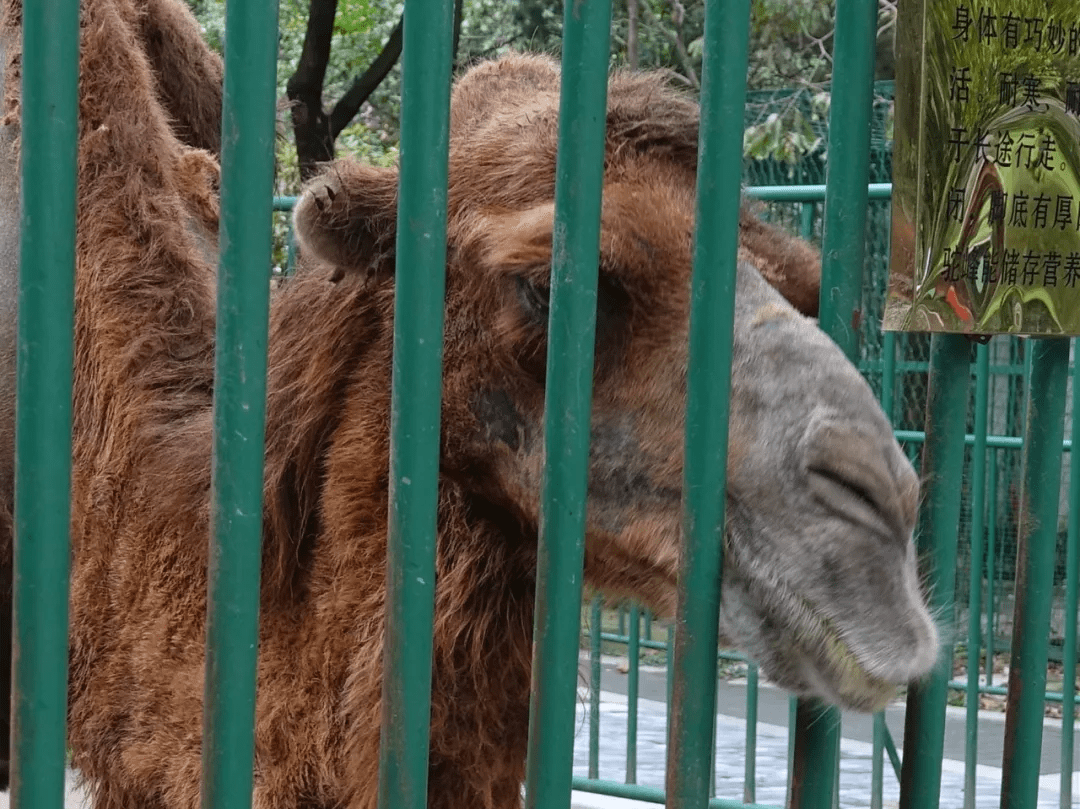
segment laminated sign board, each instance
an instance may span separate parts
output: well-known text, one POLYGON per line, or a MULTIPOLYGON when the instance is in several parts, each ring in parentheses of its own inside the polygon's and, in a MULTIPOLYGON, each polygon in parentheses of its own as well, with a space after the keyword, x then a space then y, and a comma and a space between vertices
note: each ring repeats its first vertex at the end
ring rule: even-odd
POLYGON ((891 268, 884 326, 889 330, 953 332, 975 334, 1080 335, 1080 1, 1067 0, 906 0, 899 4, 891 258, 891 268))

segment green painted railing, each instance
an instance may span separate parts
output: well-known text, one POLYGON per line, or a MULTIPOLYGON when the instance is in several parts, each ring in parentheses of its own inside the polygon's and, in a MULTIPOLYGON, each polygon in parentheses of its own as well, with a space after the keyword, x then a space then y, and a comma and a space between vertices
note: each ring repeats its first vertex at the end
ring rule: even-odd
POLYGON ((396 245, 396 282, 390 428, 389 519, 387 554, 387 627, 383 659, 382 714, 378 806, 382 809, 422 809, 426 806, 429 738, 439 453, 444 288, 445 284, 450 71, 452 59, 453 0, 410 0, 405 9, 402 79, 402 134, 396 245))
POLYGON ((273 185, 275 132, 277 17, 256 0, 229 0, 226 22, 231 31, 244 30, 244 36, 231 39, 226 64, 222 125, 221 253, 218 276, 211 517, 212 529, 209 567, 206 671, 202 765, 202 804, 205 809, 251 806, 261 549, 269 285, 263 280, 270 261, 270 197, 273 185))
MULTIPOLYGON (((602 780, 597 758, 601 643, 626 638, 633 673, 627 728, 635 739, 639 650, 666 649, 670 713, 667 799, 674 807, 699 809, 755 805, 756 761, 746 756, 742 802, 715 795, 713 740, 717 658, 735 656, 716 650, 726 437, 741 132, 748 15, 747 2, 707 2, 700 155, 685 478, 687 537, 677 631, 656 642, 632 612, 626 635, 601 632, 599 605, 592 607, 589 778, 571 778, 582 556, 610 2, 566 3, 562 101, 549 354, 563 384, 548 387, 545 443, 549 464, 544 479, 533 696, 526 802, 530 808, 568 806, 571 787, 658 803, 666 798, 658 788, 602 780)), ((1009 703, 1003 807, 1034 806, 1044 702, 1074 703, 1079 509, 1070 510, 1065 601, 1065 689, 1045 692, 1048 622, 1062 454, 1080 432, 1080 397, 1075 388, 1071 438, 1063 433, 1069 341, 1038 341, 1029 366, 992 366, 985 347, 977 350, 975 429, 966 434, 971 347, 963 337, 936 336, 928 363, 897 360, 894 336, 885 336, 883 358, 865 366, 882 373, 882 398, 891 413, 898 373, 930 373, 927 431, 897 431, 898 439, 921 450, 926 491, 917 538, 938 614, 952 614, 964 448, 973 448, 971 554, 996 565, 996 523, 985 514, 997 486, 997 452, 1023 452, 1018 602, 1009 690, 993 685, 994 632, 981 639, 981 562, 972 569, 966 650, 970 664, 966 681, 953 681, 948 653, 936 673, 910 690, 902 764, 882 719, 875 720, 873 805, 880 807, 885 755, 901 774, 901 805, 932 809, 939 800, 944 707, 949 689, 965 690, 969 702, 967 804, 974 805, 976 696, 1007 692, 1009 703), (1028 398, 1025 436, 990 435, 985 381, 995 370, 1029 380, 1039 398, 1028 398), (987 659, 984 683, 977 670, 982 647, 987 659)), ((23 228, 21 252, 15 575, 16 660, 14 806, 58 809, 63 793, 70 457, 75 155, 78 3, 71 0, 26 3, 23 66, 23 228)), ((251 793, 266 323, 271 210, 290 210, 294 198, 269 199, 273 150, 275 18, 253 0, 230 0, 223 136, 222 229, 214 471, 214 527, 208 636, 203 806, 249 806, 251 793)), ((396 317, 394 356, 388 630, 379 798, 382 809, 418 809, 426 804, 426 788, 445 239, 447 126, 453 0, 407 0, 404 37, 403 122, 396 317)), ((758 199, 800 204, 800 225, 808 238, 824 201, 823 326, 854 360, 859 354, 850 316, 859 303, 867 203, 891 196, 888 184, 865 184, 874 5, 861 0, 839 0, 835 61, 845 76, 866 77, 836 86, 831 113, 830 175, 826 186, 749 188, 758 199)), ((802 702, 792 709, 790 803, 826 809, 837 801, 839 724, 835 711, 802 702)), ((1062 806, 1070 805, 1074 713, 1065 710, 1062 748, 1062 806)), ((748 668, 747 749, 754 750, 758 687, 754 665, 748 668)), ((1080 459, 1070 455, 1070 503, 1080 502, 1080 459)), ((635 781, 636 741, 626 751, 627 781, 635 781)), ((992 615, 994 589, 985 594, 992 615)))
POLYGON ((547 367, 561 369, 547 374, 544 440, 545 451, 538 559, 533 667, 525 806, 530 809, 570 804, 577 669, 577 635, 579 630, 589 445, 606 119, 607 75, 611 9, 610 0, 565 5, 558 155, 556 173, 547 367))
POLYGON ((713 767, 716 691, 715 670, 723 557, 729 401, 736 277, 742 140, 741 123, 745 103, 749 18, 748 2, 706 2, 705 32, 698 162, 696 219, 691 300, 683 490, 683 547, 680 559, 677 620, 681 630, 675 637, 666 783, 668 806, 674 809, 705 809, 713 767))
POLYGON ((13 698, 14 759, 11 782, 14 806, 59 809, 63 802, 66 704, 71 454, 73 326, 75 246, 75 205, 79 0, 44 0, 26 5, 23 15, 25 45, 22 57, 22 220, 19 291, 16 452, 13 698))

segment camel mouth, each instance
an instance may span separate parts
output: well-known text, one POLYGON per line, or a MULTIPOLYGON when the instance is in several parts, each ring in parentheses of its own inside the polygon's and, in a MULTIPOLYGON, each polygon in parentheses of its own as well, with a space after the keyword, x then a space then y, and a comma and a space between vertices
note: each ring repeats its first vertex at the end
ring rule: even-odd
POLYGON ((895 696, 899 688, 908 682, 907 677, 895 682, 876 675, 869 670, 832 620, 818 611, 814 611, 812 634, 797 641, 802 658, 800 668, 808 688, 806 696, 815 696, 845 708, 871 713, 882 710, 895 696))
POLYGON ((927 610, 913 593, 894 603, 887 600, 874 607, 874 614, 853 611, 840 615, 815 603, 802 586, 774 575, 762 575, 752 565, 746 566, 734 553, 728 555, 722 591, 721 622, 730 638, 760 664, 763 674, 775 684, 800 696, 815 697, 847 709, 872 713, 883 709, 902 687, 927 675, 938 660, 938 631, 927 610))
POLYGON ((776 638, 764 640, 771 648, 761 655, 763 668, 767 676, 781 686, 801 696, 813 696, 847 709, 871 713, 881 710, 895 697, 898 689, 926 675, 936 662, 937 630, 931 629, 931 638, 905 643, 898 635, 894 650, 888 656, 876 655, 859 642, 857 627, 839 625, 837 621, 804 599, 799 599, 800 603, 787 627, 776 638))
POLYGON ((872 672, 833 621, 804 601, 798 619, 771 637, 760 638, 747 644, 752 657, 758 660, 765 676, 779 686, 801 697, 814 697, 846 709, 872 713, 883 709, 895 696, 899 688, 909 681, 908 677, 887 678, 872 672))

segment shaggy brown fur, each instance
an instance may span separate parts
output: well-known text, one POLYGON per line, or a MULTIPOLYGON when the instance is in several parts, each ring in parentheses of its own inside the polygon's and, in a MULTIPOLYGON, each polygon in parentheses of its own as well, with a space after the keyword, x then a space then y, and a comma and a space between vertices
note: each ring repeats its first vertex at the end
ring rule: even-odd
MULTIPOLYGON (((86 776, 96 809, 193 809, 198 806, 209 516, 214 277, 205 246, 216 217, 215 164, 207 153, 184 146, 155 97, 155 68, 140 45, 140 13, 133 0, 83 0, 80 106, 69 735, 75 766, 86 776)), ((295 215, 308 265, 273 297, 269 351, 264 534, 254 802, 256 809, 362 809, 375 806, 384 618, 396 171, 338 163, 306 191, 295 215)), ((518 56, 474 68, 455 87, 452 110, 446 313, 429 794, 432 809, 517 806, 524 772, 541 453, 547 269, 550 265, 558 72, 545 58, 518 56)), ((866 385, 833 345, 744 264, 739 267, 729 486, 730 515, 723 612, 725 631, 765 661, 766 671, 789 687, 859 707, 876 707, 895 684, 928 670, 937 639, 917 590, 910 537, 918 484, 866 385)), ((590 583, 672 612, 677 558, 697 112, 651 76, 618 75, 611 82, 585 572, 590 583)), ((798 274, 786 257, 810 254, 774 231, 746 247, 780 284, 798 274)), ((8 0, 2 35, 15 51, 17 0, 8 0)))
POLYGON ((164 108, 170 116, 174 132, 183 143, 216 154, 220 152, 223 67, 221 58, 208 47, 202 37, 199 24, 186 4, 177 0, 143 0, 145 7, 142 11, 139 30, 143 48, 151 64, 164 108))
MULTIPOLYGON (((221 59, 203 42, 198 23, 183 0, 140 0, 132 10, 133 19, 154 74, 157 95, 177 137, 186 144, 218 153, 220 145, 220 114, 223 74, 221 59)), ((13 501, 14 399, 15 377, 15 301, 18 264, 18 205, 12 205, 0 219, 0 244, 4 249, 0 264, 0 352, 0 694, 9 694, 11 659, 11 541, 13 501)), ((9 47, 0 61, 8 65, 5 87, 5 122, 0 140, 1 174, 5 183, 0 192, 7 201, 18 200, 17 175, 6 163, 18 160, 11 150, 16 147, 19 64, 19 49, 9 47)), ((215 251, 217 223, 216 200, 197 190, 188 195, 191 220, 201 234, 204 253, 211 256, 215 251)), ((0 699, 0 790, 7 787, 9 748, 9 701, 0 699)), ((188 159, 189 171, 202 175, 191 182, 181 182, 181 189, 205 189, 207 183, 216 187, 216 165, 210 160, 188 159)))

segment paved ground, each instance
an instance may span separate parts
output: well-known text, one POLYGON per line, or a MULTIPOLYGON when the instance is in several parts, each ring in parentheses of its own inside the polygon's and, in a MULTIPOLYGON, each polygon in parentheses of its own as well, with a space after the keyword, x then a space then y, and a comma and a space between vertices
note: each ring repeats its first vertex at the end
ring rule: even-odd
MULTIPOLYGON (((759 691, 756 784, 756 802, 783 806, 787 787, 788 694, 766 685, 759 691)), ((717 753, 717 797, 739 800, 743 797, 746 687, 744 682, 723 682, 718 690, 717 753)), ((637 783, 663 787, 666 744, 666 683, 664 669, 642 669, 639 686, 637 783)), ((614 669, 617 658, 606 658, 601 681, 601 706, 599 778, 623 782, 626 770, 626 676, 614 669)), ((872 719, 866 715, 844 713, 842 720, 840 807, 869 807, 872 752, 872 719)), ((999 805, 1004 717, 1001 713, 981 712, 979 726, 976 806, 991 808, 999 805)), ((941 809, 961 809, 964 801, 964 709, 948 708, 941 796, 941 809)), ((1059 806, 1060 760, 1060 721, 1047 720, 1044 730, 1039 809, 1055 809, 1059 806)), ((578 711, 578 729, 575 746, 575 775, 588 775, 588 692, 581 688, 578 711)), ((900 703, 886 710, 886 724, 902 753, 904 708, 900 703)), ((883 798, 886 807, 896 806, 899 795, 898 780, 886 760, 883 798)), ((575 805, 615 808, 617 804, 594 801, 593 796, 575 793, 575 805)), ((1080 806, 1080 778, 1073 776, 1073 806, 1080 806)), ((1073 772, 1080 769, 1080 749, 1074 756, 1073 772)), ((582 664, 582 676, 587 679, 587 666, 582 664)))
MULTIPOLYGON (((787 788, 788 698, 785 692, 764 685, 760 690, 755 799, 758 803, 783 806, 787 788)), ((723 682, 718 692, 717 748, 717 796, 737 800, 743 797, 746 685, 740 682, 723 682)), ((666 741, 665 672, 661 669, 642 668, 639 688, 637 782, 647 786, 663 787, 666 741)), ((605 658, 601 686, 599 777, 606 780, 623 781, 626 773, 627 677, 616 670, 617 658, 605 658)), ((842 718, 840 806, 846 809, 869 807, 872 748, 870 717, 846 713, 842 718)), ((1004 721, 1001 713, 980 713, 976 802, 978 809, 997 809, 999 802, 1004 721)), ((961 809, 963 802, 964 750, 964 710, 948 708, 940 809, 961 809)), ((1060 721, 1047 720, 1044 730, 1039 809, 1059 809, 1060 721)), ((574 774, 588 775, 588 691, 583 687, 579 695, 574 774)), ((650 805, 575 791, 573 804, 580 809, 644 809, 650 805)), ((888 708, 886 721, 899 749, 903 748, 903 705, 888 708)), ((884 807, 897 806, 899 785, 890 765, 885 763, 884 807)), ((85 805, 70 776, 65 809, 84 809, 85 805)), ((1073 777, 1074 806, 1080 806, 1080 778, 1073 777)), ((9 808, 8 794, 1 793, 0 809, 9 808)), ((1075 754, 1073 770, 1080 770, 1080 750, 1075 754)))

